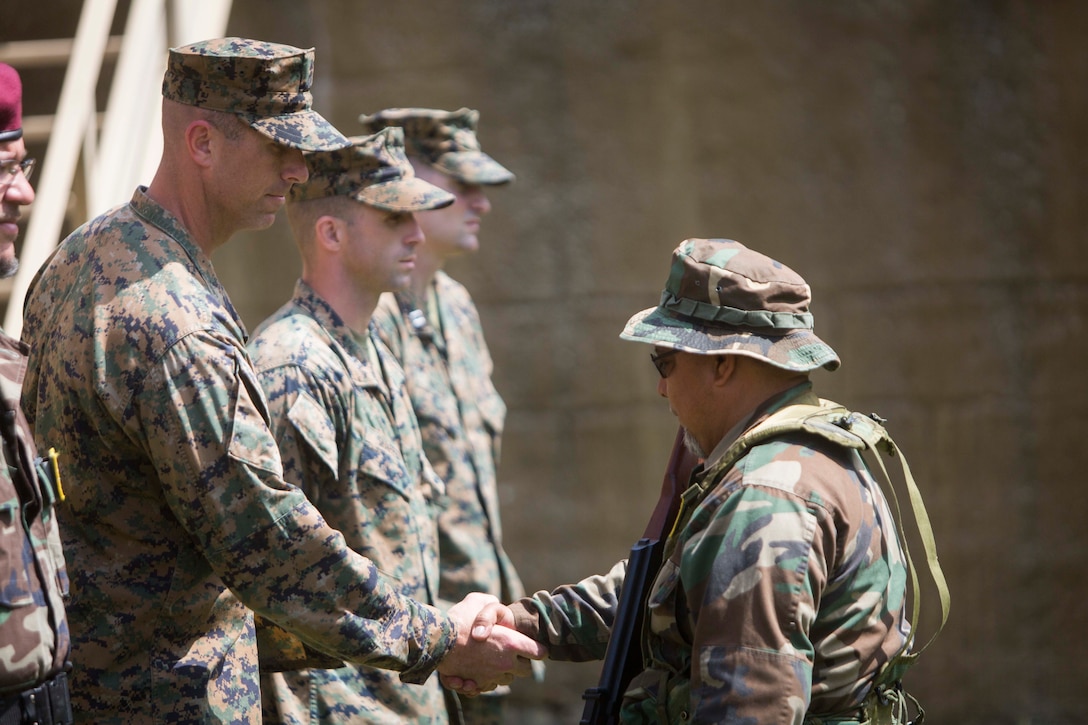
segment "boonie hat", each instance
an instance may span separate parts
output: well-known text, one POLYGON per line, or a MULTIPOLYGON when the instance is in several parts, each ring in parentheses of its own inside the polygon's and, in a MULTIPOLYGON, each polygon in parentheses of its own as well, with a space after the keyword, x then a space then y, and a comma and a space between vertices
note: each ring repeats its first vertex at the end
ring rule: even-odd
POLYGON ((416 108, 393 108, 371 115, 362 114, 359 119, 369 134, 388 126, 398 126, 404 129, 406 149, 409 156, 417 157, 442 172, 456 179, 469 184, 492 185, 507 183, 515 179, 515 175, 481 150, 476 131, 479 115, 478 111, 464 108, 452 112, 434 109, 416 108))
POLYGON ((310 176, 306 182, 293 184, 289 192, 289 199, 294 202, 333 196, 346 196, 380 209, 398 212, 414 212, 446 207, 456 200, 452 194, 415 176, 414 169, 405 154, 402 129, 398 128, 387 128, 371 136, 350 137, 350 146, 338 150, 309 153, 305 156, 310 176))
POLYGON ((236 114, 257 131, 278 143, 306 151, 329 150, 349 145, 347 139, 318 113, 312 110, 312 88, 314 72, 314 50, 241 38, 220 38, 171 49, 162 87, 163 98, 183 104, 236 114))
POLYGON ((834 370, 841 365, 837 353, 813 333, 813 317, 809 310, 811 294, 808 284, 792 269, 733 240, 721 239, 687 239, 673 252, 670 273, 658 306, 639 312, 628 321, 620 338, 698 354, 736 354, 757 358, 777 367, 791 371, 834 370))
POLYGON ((0 62, 0 142, 14 141, 22 137, 22 88, 20 76, 12 66, 0 62))

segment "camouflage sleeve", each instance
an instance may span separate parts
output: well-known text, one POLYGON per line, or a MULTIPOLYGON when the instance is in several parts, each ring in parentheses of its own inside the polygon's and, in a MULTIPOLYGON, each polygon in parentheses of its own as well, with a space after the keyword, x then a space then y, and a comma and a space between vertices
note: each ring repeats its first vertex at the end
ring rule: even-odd
MULTIPOLYGON (((678 549, 663 566, 649 604, 652 617, 691 622, 694 631, 673 633, 674 638, 691 637, 691 714, 693 722, 799 722, 810 703, 814 650, 810 634, 827 565, 822 560, 820 509, 774 485, 734 485, 728 480, 697 508, 678 549), (687 616, 668 611, 668 602, 680 602, 688 608, 687 616)), ((735 468, 728 476, 740 475, 735 468)))
MULTIPOLYGON (((331 402, 337 396, 331 391, 327 394, 305 370, 296 365, 283 364, 257 371, 257 375, 268 402, 272 430, 282 460, 284 481, 302 489, 308 500, 319 506, 321 492, 330 488, 338 476, 340 452, 337 431, 346 428, 334 422, 332 410, 338 420, 342 420, 342 406, 331 402)), ((334 669, 344 666, 343 660, 314 649, 291 633, 258 614, 255 619, 261 670, 275 672, 314 668, 334 669)))
POLYGON ((280 456, 270 432, 263 397, 245 354, 231 342, 202 332, 189 335, 171 347, 153 374, 162 378, 147 380, 133 405, 139 415, 152 420, 165 435, 148 439, 149 455, 155 461, 168 505, 216 572, 243 603, 261 615, 284 626, 312 646, 362 664, 400 671, 406 682, 423 682, 453 645, 456 633, 451 622, 437 610, 399 595, 393 585, 367 559, 348 549, 340 532, 331 529, 299 489, 282 481, 280 456))
POLYGON ((548 645, 548 658, 560 661, 586 661, 604 659, 626 571, 627 561, 623 560, 615 565, 608 574, 591 576, 576 584, 558 587, 550 592, 542 591, 513 603, 511 607, 515 616, 517 629, 528 636, 548 645))
POLYGON ((345 403, 337 398, 335 392, 319 384, 310 373, 297 365, 284 364, 259 371, 258 378, 267 399, 271 421, 270 428, 274 435, 281 458, 284 480, 301 488, 310 501, 318 502, 323 491, 330 491, 339 478, 341 466, 341 444, 339 431, 351 431, 346 418, 345 403))

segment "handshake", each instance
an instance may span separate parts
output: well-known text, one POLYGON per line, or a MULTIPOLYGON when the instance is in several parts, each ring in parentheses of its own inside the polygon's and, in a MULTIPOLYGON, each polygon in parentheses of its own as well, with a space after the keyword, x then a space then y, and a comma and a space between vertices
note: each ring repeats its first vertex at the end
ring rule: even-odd
POLYGON ((456 643, 437 666, 442 686, 471 697, 510 683, 516 677, 525 677, 531 675, 531 660, 544 659, 547 655, 547 647, 515 630, 514 614, 494 596, 474 592, 448 610, 447 615, 456 625, 457 633, 456 643))

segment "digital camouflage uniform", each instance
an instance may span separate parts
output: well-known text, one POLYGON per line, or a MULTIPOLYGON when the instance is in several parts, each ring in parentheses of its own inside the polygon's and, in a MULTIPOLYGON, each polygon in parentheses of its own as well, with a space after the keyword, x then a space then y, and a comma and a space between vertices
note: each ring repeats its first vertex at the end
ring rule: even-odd
MULTIPOLYGON (((433 604, 437 599, 438 565, 436 532, 428 505, 443 487, 423 455, 419 429, 404 387, 403 371, 384 346, 352 331, 320 296, 299 280, 292 300, 259 327, 249 345, 252 359, 268 401, 284 468, 284 480, 298 485, 352 549, 368 557, 384 573, 396 579, 402 595, 433 604)), ((265 697, 277 700, 275 708, 265 708, 265 722, 308 723, 447 723, 446 705, 436 676, 422 686, 402 684, 393 672, 349 665, 338 669, 313 669, 264 675, 265 697)))
MULTIPOLYGON (((433 604, 437 601, 438 574, 437 537, 431 507, 444 488, 423 455, 419 428, 406 391, 402 369, 385 347, 366 331, 358 334, 314 288, 300 279, 292 299, 260 326, 249 348, 267 395, 287 481, 299 486, 332 526, 344 533, 349 546, 368 557, 384 573, 396 579, 402 595, 433 604)), ((448 717, 443 693, 436 676, 422 686, 400 683, 393 672, 319 661, 288 633, 258 619, 265 723, 447 723, 448 717)), ((450 194, 416 177, 404 153, 402 132, 391 128, 367 137, 352 137, 350 147, 307 155, 308 181, 294 185, 288 195, 292 205, 333 197, 344 197, 387 212, 410 212, 443 207, 455 201, 450 194)), ((377 293, 353 275, 335 276, 318 271, 312 280, 334 290, 377 293)), ((385 244, 389 240, 357 238, 349 230, 350 244, 385 244)), ((352 201, 334 207, 322 206, 317 212, 338 216, 352 201)), ((292 212, 311 218, 294 206, 292 212)))
POLYGON ((61 246, 38 280, 26 305, 24 335, 33 348, 23 404, 36 431, 49 431, 50 444, 65 452, 63 473, 68 499, 60 511, 65 551, 72 565, 73 693, 78 715, 96 722, 130 723, 260 721, 260 692, 252 610, 289 628, 313 646, 350 660, 400 671, 405 682, 424 682, 455 641, 453 624, 439 612, 399 595, 397 583, 347 546, 296 487, 285 484, 266 403, 244 347, 245 330, 207 259, 177 220, 140 191, 130 201, 77 229, 61 246))
MULTIPOLYGON (((373 319, 380 335, 404 366, 414 407, 423 432, 425 453, 447 486, 447 505, 438 514, 441 579, 439 593, 444 600, 456 601, 473 591, 490 593, 509 603, 525 593, 519 577, 503 546, 496 473, 506 408, 491 379, 493 366, 475 304, 465 287, 439 269, 424 300, 414 300, 408 292, 383 295, 373 319)), ((454 111, 418 108, 398 108, 360 116, 360 122, 370 133, 389 126, 403 129, 407 155, 466 185, 500 185, 514 181, 514 174, 482 151, 476 132, 480 113, 467 107, 454 111)), ((462 715, 470 725, 491 725, 502 720, 502 701, 510 688, 504 686, 484 696, 461 700, 462 715)), ((534 663, 535 672, 542 673, 543 663, 534 663)))
MULTIPOLYGON (((448 504, 439 516, 441 579, 440 596, 455 602, 474 591, 487 592, 508 603, 524 594, 521 582, 503 547, 496 475, 506 408, 491 379, 493 366, 476 307, 466 288, 440 269, 428 287, 427 300, 414 300, 408 292, 383 295, 373 319, 379 334, 404 366, 413 404, 422 428, 426 455, 447 486, 448 504)), ((434 109, 388 109, 359 119, 370 132, 387 127, 402 127, 408 155, 465 184, 496 185, 511 182, 515 175, 482 151, 476 134, 479 112, 465 108, 450 112, 434 109)))
POLYGON ((496 475, 506 408, 490 377, 493 367, 477 311, 465 287, 440 270, 435 276, 425 322, 406 293, 383 294, 373 318, 377 332, 405 367, 412 403, 423 431, 424 450, 439 476, 446 484, 447 504, 439 514, 440 549, 442 556, 440 596, 449 601, 458 601, 473 590, 493 594, 506 603, 523 595, 523 589, 514 567, 503 549, 496 475))
POLYGON ((0 612, 0 699, 44 682, 64 671, 70 648, 70 636, 63 598, 68 593, 69 585, 56 517, 61 491, 52 472, 52 462, 37 457, 31 431, 20 408, 20 390, 26 367, 27 346, 0 331, 0 430, 4 442, 0 447, 0 612))
MULTIPOLYGON (((40 273, 25 306, 24 337, 32 348, 22 401, 39 443, 62 449, 68 499, 60 511, 65 553, 71 563, 72 688, 77 718, 98 723, 259 722, 260 696, 253 611, 286 627, 310 645, 352 661, 398 670, 407 682, 424 682, 454 643, 454 624, 437 610, 408 599, 370 561, 351 551, 297 488, 285 483, 265 401, 245 349, 245 330, 209 260, 178 219, 139 188, 130 201, 81 226, 64 241, 40 273)), ((231 112, 280 145, 310 150, 342 148, 350 142, 310 108, 314 51, 236 38, 208 41, 170 51, 162 95, 172 102, 231 112)))

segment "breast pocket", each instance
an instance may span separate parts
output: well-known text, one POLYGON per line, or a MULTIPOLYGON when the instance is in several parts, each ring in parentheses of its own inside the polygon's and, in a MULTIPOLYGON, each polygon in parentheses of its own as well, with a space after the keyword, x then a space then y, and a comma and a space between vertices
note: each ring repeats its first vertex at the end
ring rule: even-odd
POLYGON ((461 429, 461 415, 457 399, 444 377, 433 375, 420 375, 411 382, 411 403, 421 424, 439 427, 447 432, 461 429))
POLYGON ((369 558, 385 573, 401 581, 402 591, 416 593, 424 568, 420 546, 426 541, 426 532, 434 528, 433 521, 427 511, 419 483, 406 470, 398 452, 382 442, 368 441, 363 450, 354 476, 355 524, 349 543, 358 551, 369 558))
POLYGON ((361 489, 367 486, 386 488, 396 492, 399 497, 409 500, 413 489, 419 486, 408 473, 401 452, 388 442, 368 435, 363 444, 357 468, 359 479, 358 485, 361 489))
POLYGON ((20 506, 18 499, 14 498, 0 504, 0 605, 12 608, 29 605, 33 600, 30 584, 29 567, 33 561, 33 553, 22 527, 20 506))

